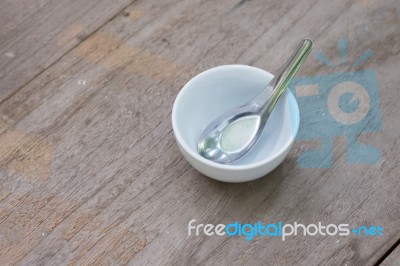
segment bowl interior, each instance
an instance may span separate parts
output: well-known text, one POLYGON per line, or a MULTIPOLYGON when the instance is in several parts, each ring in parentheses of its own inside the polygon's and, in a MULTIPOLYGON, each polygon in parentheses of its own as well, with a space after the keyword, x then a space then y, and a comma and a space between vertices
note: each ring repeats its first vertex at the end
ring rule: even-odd
MULTIPOLYGON (((239 65, 227 65, 210 69, 198 75, 188 82, 180 92, 174 104, 173 119, 175 119, 174 131, 183 148, 196 158, 203 159, 197 152, 197 142, 201 133, 208 124, 214 119, 223 113, 232 108, 245 103, 262 91, 267 84, 273 77, 270 73, 254 67, 239 65)), ((273 159, 286 149, 293 141, 298 129, 299 123, 299 113, 296 101, 292 93, 287 89, 278 102, 270 117, 262 134, 259 140, 250 152, 239 160, 235 161, 232 165, 247 165, 255 163, 266 162, 273 159)))

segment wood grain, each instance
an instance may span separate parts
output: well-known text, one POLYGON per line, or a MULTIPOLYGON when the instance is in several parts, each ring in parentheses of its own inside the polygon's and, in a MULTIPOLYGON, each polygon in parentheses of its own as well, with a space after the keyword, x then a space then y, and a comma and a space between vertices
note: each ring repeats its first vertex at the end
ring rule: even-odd
POLYGON ((400 248, 398 247, 390 253, 383 261, 381 265, 386 266, 398 266, 400 263, 400 248))
MULTIPOLYGON (((400 59, 400 8, 396 1, 229 1, 137 0, 129 6, 129 1, 43 1, 36 5, 10 1, 1 1, 1 14, 13 13, 19 16, 6 16, 1 37, 0 88, 0 264, 51 265, 131 264, 136 265, 246 265, 374 265, 400 238, 400 184, 398 180, 400 156, 399 92, 397 88, 400 81, 397 65, 400 59), (311 59, 300 75, 316 75, 368 68, 376 70, 378 76, 380 108, 384 129, 380 132, 359 135, 360 140, 380 148, 383 159, 377 164, 349 164, 346 160, 347 145, 345 138, 335 138, 334 143, 334 163, 331 169, 303 169, 296 164, 300 153, 313 147, 315 143, 297 142, 287 158, 277 169, 262 179, 242 184, 230 184, 213 181, 197 172, 184 160, 175 143, 170 121, 172 104, 181 87, 195 74, 213 66, 232 63, 250 64, 272 71, 278 67, 291 48, 306 35, 316 42, 316 51, 322 51, 331 58, 339 58, 336 41, 343 36, 349 40, 348 58, 356 58, 368 48, 374 52, 373 57, 356 68, 345 65, 332 70, 311 59), (255 222, 259 220, 310 223, 318 222, 380 225, 385 228, 384 237, 294 237, 285 241, 268 238, 257 238, 249 242, 242 238, 187 236, 187 224, 192 218, 202 223, 255 222)), ((394 253, 387 257, 396 263, 399 257, 394 253)))
POLYGON ((107 1, 55 1, 41 0, 34 3, 19 0, 17 1, 1 1, 0 22, 2 29, 0 35, 1 46, 0 51, 1 58, 0 63, 0 103, 9 97, 38 74, 42 72, 69 51, 81 41, 95 31, 125 7, 129 6, 131 0, 121 0, 111 4, 107 1))

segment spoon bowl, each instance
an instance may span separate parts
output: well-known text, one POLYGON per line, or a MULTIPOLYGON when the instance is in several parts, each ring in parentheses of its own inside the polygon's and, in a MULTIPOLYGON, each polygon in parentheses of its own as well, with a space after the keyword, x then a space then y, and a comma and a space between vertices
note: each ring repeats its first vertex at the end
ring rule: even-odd
POLYGON ((197 151, 197 142, 203 130, 214 118, 239 105, 250 100, 260 93, 268 82, 273 79, 273 75, 261 69, 244 65, 224 65, 207 70, 192 78, 180 91, 174 103, 172 113, 172 125, 176 141, 181 152, 187 161, 198 171, 211 178, 226 182, 246 182, 264 176, 282 162, 288 153, 293 143, 299 127, 299 111, 295 97, 289 90, 285 91, 273 111, 255 147, 243 157, 230 164, 220 164, 204 158, 197 151), (279 137, 271 139, 271 134, 279 137))

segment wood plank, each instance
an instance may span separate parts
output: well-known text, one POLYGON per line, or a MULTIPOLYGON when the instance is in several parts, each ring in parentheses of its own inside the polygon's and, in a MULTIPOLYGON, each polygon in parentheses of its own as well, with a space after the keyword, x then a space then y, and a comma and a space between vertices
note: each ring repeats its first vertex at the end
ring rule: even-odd
MULTIPOLYGON (((200 264, 311 265, 326 264, 373 265, 400 238, 399 209, 399 125, 397 121, 399 92, 393 88, 400 81, 396 68, 400 56, 397 42, 400 25, 393 1, 381 3, 358 1, 313 2, 309 1, 283 2, 244 1, 241 5, 225 0, 215 3, 208 1, 137 1, 116 16, 0 105, 1 180, 0 211, 0 263, 43 264, 165 264, 200 264), (227 184, 214 181, 201 175, 182 158, 175 143, 170 124, 170 111, 177 92, 193 74, 213 66, 229 63, 253 64, 269 70, 275 69, 286 56, 285 52, 306 35, 315 39, 318 51, 324 51, 332 58, 337 57, 336 42, 343 35, 351 41, 347 57, 355 58, 370 47, 376 54, 361 67, 374 68, 378 74, 381 111, 384 127, 381 133, 363 135, 363 141, 379 147, 383 155, 382 163, 371 165, 353 165, 346 162, 346 142, 340 138, 335 142, 333 167, 327 170, 299 168, 296 163, 299 153, 312 147, 311 143, 298 142, 284 163, 265 178, 244 184, 227 184), (259 220, 310 223, 318 222, 381 225, 385 228, 385 236, 373 238, 364 237, 332 238, 297 236, 284 242, 278 239, 258 238, 250 242, 240 238, 187 236, 187 224, 192 218, 204 223, 255 222, 259 220)), ((300 75, 318 75, 328 72, 315 60, 309 60, 308 67, 300 75)), ((73 27, 70 36, 79 30, 73 27)))
POLYGON ((94 32, 102 25, 130 4, 131 0, 121 0, 111 3, 107 1, 52 1, 44 0, 29 2, 17 0, 19 1, 2 1, 0 11, 0 58, 0 102, 4 101, 38 74, 43 71, 88 36, 94 32))
POLYGON ((383 261, 380 265, 385 266, 398 266, 400 263, 400 248, 398 245, 383 261))

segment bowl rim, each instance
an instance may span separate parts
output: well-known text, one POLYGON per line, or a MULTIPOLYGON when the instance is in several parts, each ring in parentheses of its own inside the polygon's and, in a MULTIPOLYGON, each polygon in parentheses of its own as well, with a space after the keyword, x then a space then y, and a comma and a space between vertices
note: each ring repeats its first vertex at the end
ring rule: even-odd
POLYGON ((179 92, 174 102, 172 110, 172 125, 176 140, 181 147, 194 159, 213 168, 224 170, 238 171, 254 169, 270 163, 277 159, 288 150, 293 143, 298 131, 300 122, 300 116, 298 104, 293 94, 290 90, 285 90, 289 93, 288 97, 293 97, 294 103, 292 107, 295 108, 295 116, 297 113, 297 120, 299 121, 296 128, 290 128, 295 132, 292 132, 293 138, 287 141, 277 152, 265 159, 257 162, 242 165, 222 164, 214 162, 203 157, 193 150, 190 147, 184 140, 179 130, 177 119, 177 107, 183 96, 185 92, 196 80, 205 75, 224 69, 230 69, 245 68, 252 71, 264 72, 262 74, 273 75, 267 71, 259 68, 247 65, 237 64, 228 64, 214 67, 206 70, 198 74, 188 81, 182 88, 179 92))

